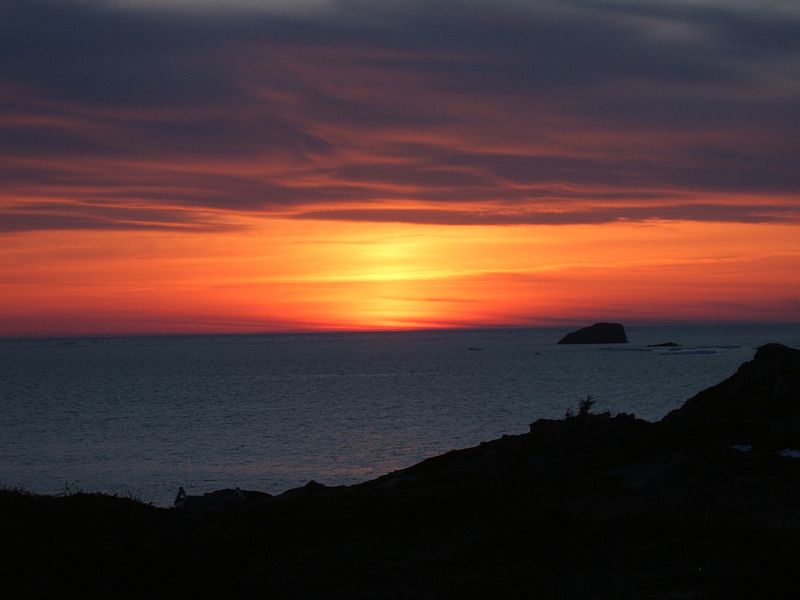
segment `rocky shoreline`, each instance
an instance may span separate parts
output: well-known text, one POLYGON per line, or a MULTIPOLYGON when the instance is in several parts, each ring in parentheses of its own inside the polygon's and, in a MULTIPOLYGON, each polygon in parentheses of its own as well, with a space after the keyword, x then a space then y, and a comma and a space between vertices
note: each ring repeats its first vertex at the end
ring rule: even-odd
POLYGON ((227 489, 204 496, 182 498, 179 508, 161 509, 128 499, 92 494, 52 497, 0 491, 0 570, 6 597, 143 598, 147 597, 304 598, 754 598, 794 598, 797 594, 793 563, 800 547, 800 463, 790 452, 800 448, 800 350, 769 343, 727 380, 700 393, 656 424, 629 415, 593 414, 590 398, 562 420, 537 420, 526 434, 511 436, 445 454, 357 486, 329 487, 315 483, 277 495, 227 489))

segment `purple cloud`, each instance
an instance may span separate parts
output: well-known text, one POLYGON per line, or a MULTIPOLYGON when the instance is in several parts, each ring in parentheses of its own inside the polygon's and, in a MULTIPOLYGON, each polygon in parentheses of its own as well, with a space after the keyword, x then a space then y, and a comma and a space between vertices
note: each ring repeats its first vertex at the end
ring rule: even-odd
POLYGON ((530 7, 514 2, 480 3, 463 0, 448 4, 344 1, 303 13, 297 11, 160 9, 62 0, 7 0, 0 31, 0 201, 0 231, 83 227, 199 229, 218 226, 206 215, 191 223, 191 210, 294 214, 298 217, 438 223, 542 223, 669 219, 771 222, 796 221, 800 119, 793 68, 800 56, 800 17, 779 7, 754 11, 737 3, 612 3, 564 0, 530 7), (407 211, 380 209, 391 201, 419 204, 407 211))

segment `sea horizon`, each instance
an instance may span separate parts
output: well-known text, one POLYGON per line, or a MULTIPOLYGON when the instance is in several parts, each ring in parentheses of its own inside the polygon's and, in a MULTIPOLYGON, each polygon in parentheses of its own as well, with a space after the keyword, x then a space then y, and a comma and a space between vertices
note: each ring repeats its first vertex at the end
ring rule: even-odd
POLYGON ((167 505, 179 486, 198 494, 228 486, 278 493, 314 480, 333 486, 362 482, 446 451, 470 446, 505 435, 523 433, 536 418, 558 418, 592 394, 598 411, 627 412, 655 421, 701 390, 731 375, 764 342, 800 346, 800 325, 762 325, 628 326, 629 344, 561 346, 555 344, 568 327, 258 334, 123 336, 2 341, 1 402, 0 484, 53 494, 67 487, 112 493, 130 491, 148 501, 167 505), (681 344, 673 348, 649 348, 664 341, 681 344))
POLYGON ((657 328, 694 328, 763 327, 800 327, 800 320, 772 321, 744 320, 705 320, 699 321, 686 320, 664 321, 598 319, 592 320, 570 320, 559 323, 539 325, 515 324, 494 324, 467 326, 439 326, 388 328, 346 328, 236 331, 168 331, 73 333, 53 333, 10 335, 0 334, 0 342, 31 341, 43 341, 142 338, 166 338, 252 336, 282 336, 347 335, 391 333, 395 334, 437 332, 474 332, 520 330, 575 330, 597 323, 621 323, 626 329, 657 328))

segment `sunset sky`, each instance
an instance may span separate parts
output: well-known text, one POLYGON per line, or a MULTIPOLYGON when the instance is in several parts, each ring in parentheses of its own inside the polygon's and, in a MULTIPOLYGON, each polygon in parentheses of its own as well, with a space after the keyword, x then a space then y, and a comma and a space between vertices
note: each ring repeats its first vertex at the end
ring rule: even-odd
POLYGON ((712 321, 800 322, 800 2, 721 0, 541 1, 223 0, 3 0, 0 21, 0 336, 154 333, 294 331, 577 324, 605 320, 641 323, 712 321))

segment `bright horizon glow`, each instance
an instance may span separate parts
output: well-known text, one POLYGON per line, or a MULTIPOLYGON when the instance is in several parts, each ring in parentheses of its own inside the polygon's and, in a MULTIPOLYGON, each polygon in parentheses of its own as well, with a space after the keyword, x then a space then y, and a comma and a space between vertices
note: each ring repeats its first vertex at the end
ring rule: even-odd
POLYGON ((0 238, 5 293, 0 300, 2 336, 185 333, 344 331, 562 325, 609 320, 636 323, 733 321, 792 322, 797 312, 781 283, 794 280, 800 258, 795 226, 668 222, 559 226, 454 226, 250 219, 247 229, 235 233, 184 234, 145 232, 28 233, 0 238))

